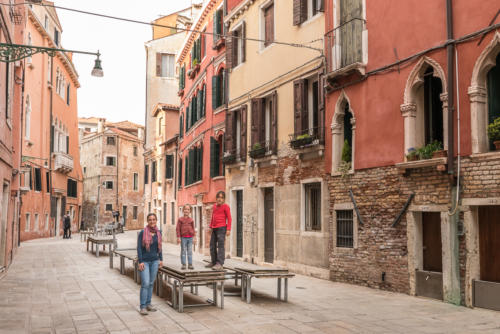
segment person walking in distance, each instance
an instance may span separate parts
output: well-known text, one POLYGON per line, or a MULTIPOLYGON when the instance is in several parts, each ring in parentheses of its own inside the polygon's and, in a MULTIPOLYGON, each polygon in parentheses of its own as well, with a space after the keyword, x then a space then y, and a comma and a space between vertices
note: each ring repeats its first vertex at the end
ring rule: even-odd
POLYGON ((139 233, 137 243, 138 267, 141 279, 140 300, 140 314, 144 315, 157 310, 151 304, 152 293, 154 282, 156 278, 159 266, 162 266, 163 257, 162 254, 162 242, 161 233, 157 226, 157 217, 155 213, 149 213, 147 216, 147 226, 139 233))
POLYGON ((69 213, 69 211, 67 211, 63 218, 63 227, 64 233, 63 237, 64 239, 71 238, 71 233, 70 231, 71 227, 71 223, 69 213))
POLYGON ((195 236, 196 234, 194 226, 194 221, 190 216, 192 209, 191 205, 187 204, 183 206, 183 212, 184 216, 179 218, 177 224, 176 230, 177 236, 177 244, 181 243, 181 258, 182 270, 186 269, 186 256, 187 254, 188 269, 194 269, 192 262, 192 252, 193 240, 196 245, 196 240, 195 236))
POLYGON ((210 224, 211 233, 210 246, 211 262, 205 267, 210 267, 215 270, 221 270, 223 267, 225 256, 225 238, 230 235, 231 225, 231 215, 229 206, 225 202, 225 194, 223 191, 219 191, 216 196, 216 203, 213 207, 212 216, 210 224))

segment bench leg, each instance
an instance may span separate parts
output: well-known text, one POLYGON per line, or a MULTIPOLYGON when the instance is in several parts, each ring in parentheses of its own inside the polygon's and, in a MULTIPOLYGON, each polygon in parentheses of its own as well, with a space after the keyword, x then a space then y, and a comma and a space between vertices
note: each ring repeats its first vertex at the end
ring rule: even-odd
POLYGON ((184 286, 183 283, 180 283, 179 286, 179 304, 178 308, 180 313, 184 312, 183 311, 184 306, 183 303, 183 290, 184 286))
POLYGON ((216 306, 217 306, 217 282, 215 282, 211 285, 213 285, 213 305, 216 306))
POLYGON ((286 276, 284 279, 284 301, 287 302, 288 298, 288 279, 286 276))
POLYGON ((221 300, 220 304, 221 309, 224 309, 224 281, 221 281, 221 289, 220 296, 221 300))
POLYGON ((88 253, 89 250, 89 240, 86 240, 86 249, 88 253))
POLYGON ((246 289, 246 279, 244 275, 242 275, 241 278, 241 296, 240 296, 242 301, 246 300, 245 299, 246 289))
MULTIPOLYGON (((120 256, 120 272, 123 276, 124 272, 124 257, 120 256)), ((134 274, 134 278, 135 280, 135 276, 134 274)))
POLYGON ((99 257, 99 246, 100 245, 96 244, 96 257, 99 257))
POLYGON ((249 275, 247 275, 246 278, 246 301, 248 304, 251 303, 251 278, 253 278, 249 275))
POLYGON ((110 262, 109 264, 111 269, 113 269, 113 253, 111 252, 109 252, 109 262, 110 262))
POLYGON ((281 300, 281 278, 277 278, 277 296, 278 300, 281 300))
POLYGON ((174 309, 177 309, 177 280, 174 280, 172 288, 172 305, 174 309))

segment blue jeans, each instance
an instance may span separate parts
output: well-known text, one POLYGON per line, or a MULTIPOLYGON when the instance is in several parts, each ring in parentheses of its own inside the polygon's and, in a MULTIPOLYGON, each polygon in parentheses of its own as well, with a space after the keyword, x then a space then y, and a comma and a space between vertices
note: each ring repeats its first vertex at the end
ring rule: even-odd
POLYGON ((188 264, 191 265, 192 263, 192 253, 193 237, 182 237, 181 240, 181 253, 180 255, 181 259, 181 263, 182 265, 186 265, 186 253, 187 255, 188 264))
POLYGON ((154 282, 156 278, 158 270, 159 260, 148 262, 144 262, 144 270, 139 272, 141 278, 140 301, 140 309, 146 308, 146 306, 151 305, 151 301, 153 289, 154 282))

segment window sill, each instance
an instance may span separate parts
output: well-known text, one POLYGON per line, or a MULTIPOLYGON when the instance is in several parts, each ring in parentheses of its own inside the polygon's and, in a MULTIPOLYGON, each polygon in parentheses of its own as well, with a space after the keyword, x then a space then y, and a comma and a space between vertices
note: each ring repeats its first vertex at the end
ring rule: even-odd
POLYGON ((198 120, 193 124, 191 128, 190 128, 185 132, 185 136, 189 135, 190 134, 206 120, 206 114, 205 116, 198 120))
POLYGON ((316 21, 320 16, 325 14, 322 12, 317 12, 316 14, 310 17, 305 21, 301 23, 298 27, 302 28, 316 21))
POLYGON ((195 183, 190 184, 186 186, 184 186, 184 189, 186 189, 202 184, 203 181, 201 179, 200 181, 196 181, 195 183))
POLYGON ((500 151, 489 151, 491 152, 482 153, 478 153, 470 155, 471 160, 474 161, 484 161, 495 160, 500 159, 500 151))
POLYGON ((218 176, 212 177, 212 181, 223 180, 225 179, 225 176, 221 175, 222 176, 218 176))
POLYGON ((324 156, 324 149, 325 149, 324 145, 322 145, 318 143, 319 144, 313 144, 310 146, 294 149, 298 152, 296 156, 298 160, 307 160, 316 158, 320 158, 324 156))
POLYGON ((335 81, 335 80, 352 74, 357 73, 362 76, 366 75, 365 74, 366 64, 359 62, 357 62, 352 64, 339 68, 328 73, 327 72, 326 79, 328 80, 335 81))
POLYGON ((263 42, 262 42, 260 50, 259 49, 259 54, 263 54, 264 53, 268 50, 272 48, 275 44, 274 41, 269 44, 270 45, 265 46, 263 42))
POLYGON ((225 167, 226 166, 229 169, 234 169, 239 168, 240 170, 244 170, 246 165, 246 162, 240 161, 241 160, 237 160, 231 163, 226 163, 225 167))
POLYGON ((277 164, 277 156, 276 154, 272 154, 272 155, 265 156, 261 158, 258 158, 254 159, 254 162, 256 166, 261 168, 266 167, 277 164))
POLYGON ((409 162, 397 163, 396 166, 398 169, 402 169, 404 170, 408 169, 412 169, 428 167, 438 166, 447 164, 447 158, 442 157, 444 158, 434 158, 430 159, 413 161, 409 162))
MULTIPOLYGON (((335 171, 330 174, 332 177, 336 177, 344 175, 343 174, 343 173, 339 171, 335 171)), ((354 170, 352 169, 347 172, 347 175, 354 175, 354 170)))
POLYGON ((224 105, 217 107, 213 112, 214 115, 218 114, 224 111, 226 111, 226 106, 224 105))

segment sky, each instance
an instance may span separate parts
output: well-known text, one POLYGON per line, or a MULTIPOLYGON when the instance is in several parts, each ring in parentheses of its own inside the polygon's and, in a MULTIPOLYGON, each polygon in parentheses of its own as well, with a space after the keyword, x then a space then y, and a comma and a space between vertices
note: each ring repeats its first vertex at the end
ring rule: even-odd
MULTIPOLYGON (((152 39, 152 26, 124 22, 57 9, 58 15, 63 29, 61 40, 63 48, 84 51, 95 52, 99 50, 101 57, 104 74, 102 78, 92 77, 90 73, 94 65, 95 56, 74 54, 73 61, 79 75, 79 81, 81 86, 78 90, 78 111, 79 117, 103 117, 112 122, 127 120, 144 125, 145 105, 145 87, 146 75, 145 52, 144 43, 152 39)), ((187 7, 191 4, 191 0, 62 0, 55 0, 55 5, 75 9, 142 21, 150 22, 159 17, 187 7)))

